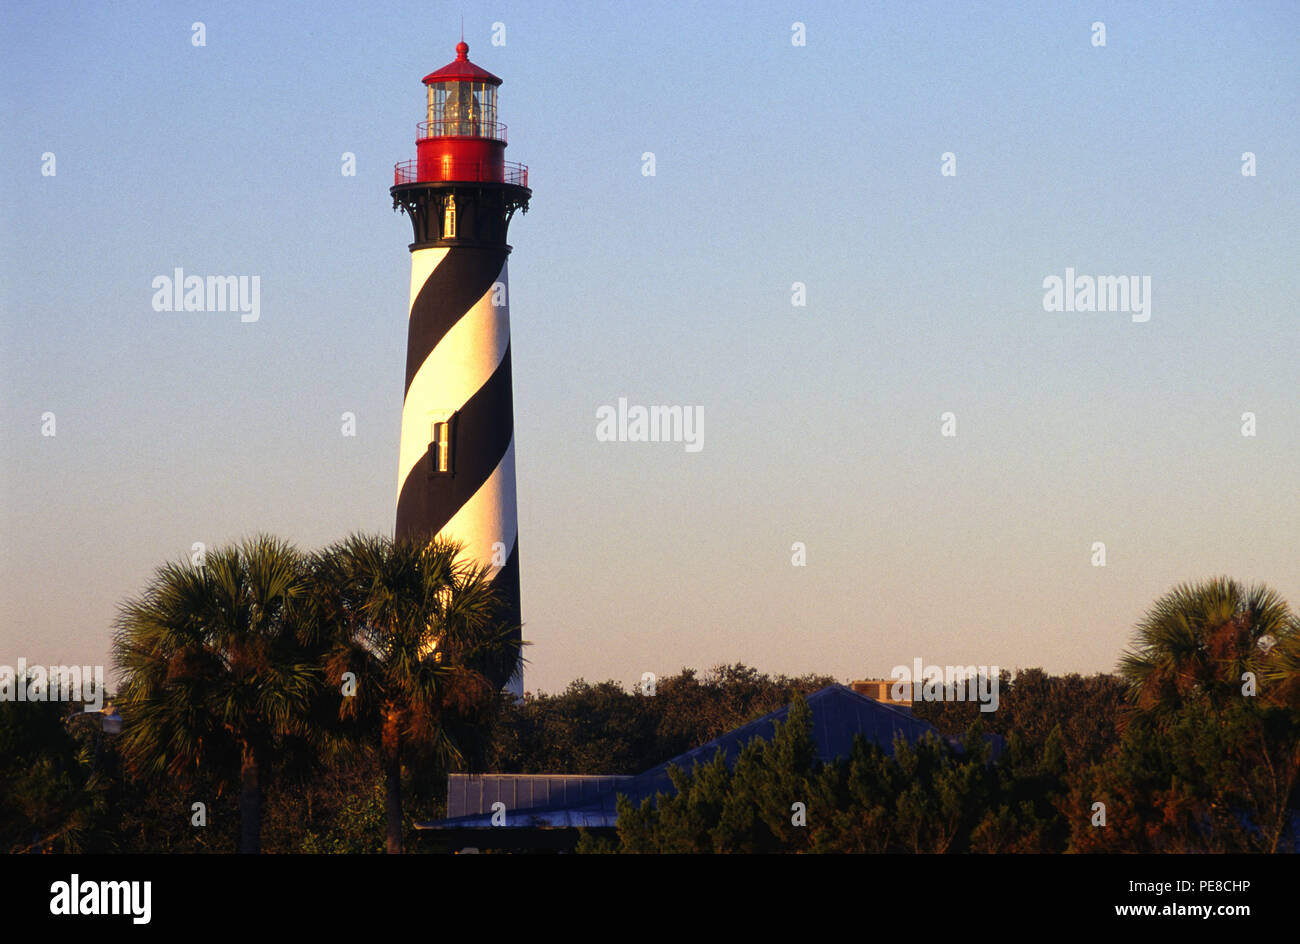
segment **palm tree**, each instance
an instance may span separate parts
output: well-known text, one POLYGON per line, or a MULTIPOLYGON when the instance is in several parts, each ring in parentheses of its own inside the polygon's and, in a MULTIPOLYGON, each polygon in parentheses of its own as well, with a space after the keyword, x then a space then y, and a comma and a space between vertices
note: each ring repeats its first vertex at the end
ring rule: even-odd
POLYGON ((327 684, 345 686, 338 717, 362 740, 379 746, 385 775, 387 851, 402 852, 402 807, 401 778, 404 758, 413 747, 426 750, 442 764, 469 762, 483 746, 485 727, 501 704, 500 686, 518 669, 520 644, 517 625, 506 623, 503 608, 485 569, 458 559, 459 545, 439 540, 424 544, 397 542, 381 537, 355 535, 317 554, 312 563, 312 597, 319 622, 328 627, 335 641, 326 665, 327 684))
POLYGON ((275 748, 283 736, 308 735, 308 715, 321 682, 319 653, 312 653, 306 624, 297 619, 306 585, 304 559, 293 546, 267 535, 209 552, 202 562, 169 563, 159 568, 143 594, 122 604, 116 626, 113 658, 123 678, 118 702, 123 716, 122 746, 129 763, 140 774, 182 777, 207 767, 222 785, 238 778, 240 794, 240 853, 259 852, 263 779, 275 748))
POLYGON ((1264 664, 1263 677, 1270 682, 1270 691, 1277 703, 1300 706, 1300 612, 1293 616, 1292 623, 1285 634, 1266 639, 1261 642, 1262 660, 1264 664))
POLYGON ((1244 672, 1259 673, 1269 643, 1289 638, 1295 624, 1284 599, 1266 586, 1245 587, 1226 577, 1193 584, 1181 584, 1157 601, 1138 626, 1135 646, 1122 657, 1119 670, 1136 705, 1156 718, 1167 718, 1191 701, 1205 701, 1212 709, 1221 706, 1227 698, 1242 694, 1244 672))
POLYGON ((1300 776, 1300 717, 1295 710, 1300 689, 1294 676, 1297 622, 1282 597, 1264 586, 1244 586, 1226 577, 1179 586, 1156 602, 1138 627, 1135 647, 1121 659, 1120 671, 1137 710, 1129 714, 1118 776, 1152 813, 1143 828, 1152 839, 1189 849, 1230 848, 1275 852, 1284 849, 1295 829, 1294 800, 1300 776))

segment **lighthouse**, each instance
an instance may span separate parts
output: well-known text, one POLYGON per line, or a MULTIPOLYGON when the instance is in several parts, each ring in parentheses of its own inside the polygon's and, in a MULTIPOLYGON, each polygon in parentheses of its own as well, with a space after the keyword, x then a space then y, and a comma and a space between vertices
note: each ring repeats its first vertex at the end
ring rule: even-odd
MULTIPOLYGON (((415 160, 396 164, 391 192, 395 209, 405 212, 412 224, 410 300, 397 492, 396 539, 414 542, 446 537, 462 544, 462 557, 489 568, 513 624, 520 624, 518 539, 507 259, 512 248, 506 242, 508 225, 516 210, 527 211, 530 194, 527 167, 505 161, 506 125, 498 121, 497 93, 502 80, 469 61, 467 44, 461 40, 453 62, 425 77, 427 112, 418 129, 415 160)), ((505 687, 522 695, 522 665, 505 687)))

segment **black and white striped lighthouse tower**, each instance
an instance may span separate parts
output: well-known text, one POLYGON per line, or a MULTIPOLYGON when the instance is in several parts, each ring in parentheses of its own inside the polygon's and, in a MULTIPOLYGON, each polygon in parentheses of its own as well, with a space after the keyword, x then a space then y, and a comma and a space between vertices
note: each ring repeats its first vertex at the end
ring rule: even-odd
MULTIPOLYGON (((468 61, 468 46, 461 41, 454 62, 426 76, 427 116, 419 125, 416 160, 397 164, 391 193, 396 207, 407 213, 414 230, 405 385, 399 458, 396 536, 399 540, 453 539, 463 544, 463 555, 492 570, 494 582, 508 603, 512 622, 520 623, 518 546, 507 262, 507 227, 516 210, 528 211, 528 168, 505 162, 506 126, 497 121, 497 90, 502 80, 468 61)), ((522 694, 522 668, 506 687, 522 694)))

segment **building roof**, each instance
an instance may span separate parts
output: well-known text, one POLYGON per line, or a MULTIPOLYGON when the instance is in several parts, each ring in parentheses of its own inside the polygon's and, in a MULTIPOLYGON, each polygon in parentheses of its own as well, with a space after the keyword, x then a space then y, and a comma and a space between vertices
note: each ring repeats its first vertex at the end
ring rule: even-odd
MULTIPOLYGON (((633 777, 619 779, 597 793, 571 803, 559 803, 522 809, 507 804, 506 825, 521 827, 614 827, 617 823, 617 796, 621 794, 636 804, 659 793, 671 794, 675 791, 668 773, 670 765, 689 771, 697 764, 710 763, 720 749, 728 765, 734 765, 745 743, 755 738, 771 740, 775 732, 775 723, 785 721, 789 711, 788 705, 633 777)), ((859 734, 892 756, 895 737, 901 734, 910 744, 930 733, 940 736, 935 726, 912 716, 909 712, 874 700, 840 685, 831 685, 806 697, 812 716, 812 732, 819 760, 827 763, 849 755, 855 736, 859 734)), ((491 827, 492 815, 489 809, 416 826, 421 829, 451 829, 491 827)))
POLYGON ((482 82, 498 86, 502 84, 502 80, 491 73, 470 62, 467 56, 469 46, 463 40, 456 46, 457 58, 447 65, 425 76, 422 82, 427 85, 437 83, 463 81, 482 82))
POLYGON ((552 774, 495 774, 475 775, 452 773, 448 779, 447 818, 452 819, 490 812, 494 803, 503 802, 507 810, 515 811, 544 807, 571 805, 595 796, 624 781, 630 780, 632 776, 552 774))

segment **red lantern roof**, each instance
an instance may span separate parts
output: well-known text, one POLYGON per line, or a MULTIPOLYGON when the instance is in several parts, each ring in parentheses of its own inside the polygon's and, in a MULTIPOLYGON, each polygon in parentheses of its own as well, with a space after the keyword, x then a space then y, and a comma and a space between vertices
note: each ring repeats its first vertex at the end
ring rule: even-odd
POLYGON ((424 77, 423 83, 427 85, 436 83, 466 81, 487 83, 496 86, 502 85, 502 80, 489 72, 475 65, 468 60, 468 45, 462 40, 456 47, 457 57, 453 62, 424 77))

